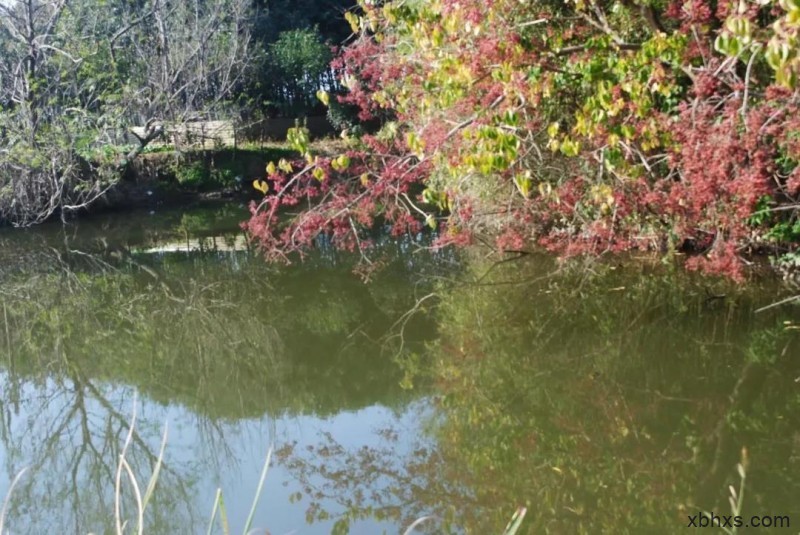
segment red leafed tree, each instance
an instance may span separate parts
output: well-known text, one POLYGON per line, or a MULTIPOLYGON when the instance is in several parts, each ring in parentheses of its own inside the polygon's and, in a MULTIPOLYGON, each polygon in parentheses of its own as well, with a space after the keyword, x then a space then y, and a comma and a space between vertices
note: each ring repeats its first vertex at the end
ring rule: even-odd
POLYGON ((357 38, 334 61, 348 92, 335 98, 358 108, 360 120, 380 123, 374 134, 350 140, 347 151, 336 157, 315 157, 302 130, 293 133, 292 141, 306 160, 269 166, 271 189, 246 226, 272 258, 305 249, 320 232, 329 234, 339 247, 368 249, 368 229, 378 224, 389 225, 395 233, 417 232, 426 224, 439 230, 437 244, 464 244, 482 235, 504 250, 518 250, 537 244, 564 255, 641 250, 689 253, 688 267, 740 278, 748 255, 763 249, 793 251, 800 237, 796 199, 800 185, 796 163, 798 156, 797 32, 800 10, 793 2, 680 0, 652 2, 586 0, 521 2, 508 0, 433 0, 429 2, 363 2, 358 12, 347 13, 357 38))

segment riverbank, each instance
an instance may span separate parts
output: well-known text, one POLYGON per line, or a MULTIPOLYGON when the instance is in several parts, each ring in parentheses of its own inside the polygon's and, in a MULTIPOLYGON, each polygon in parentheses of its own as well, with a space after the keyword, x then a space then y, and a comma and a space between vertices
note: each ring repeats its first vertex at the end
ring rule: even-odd
MULTIPOLYGON (((92 154, 79 156, 78 188, 97 193, 87 193, 86 197, 97 197, 69 208, 42 208, 41 213, 50 212, 43 216, 17 222, 0 220, 0 227, 4 224, 27 226, 51 219, 73 220, 100 213, 128 212, 133 210, 188 206, 207 200, 231 199, 241 202, 260 199, 264 196, 252 186, 253 180, 265 178, 267 164, 283 159, 295 159, 300 156, 284 142, 254 142, 236 146, 177 150, 171 146, 158 147, 139 154, 127 162, 123 155, 128 152, 122 147, 107 147, 92 154)), ((321 139, 313 142, 314 150, 321 155, 333 154, 342 148, 338 139, 321 139)))
MULTIPOLYGON (((117 182, 87 207, 72 211, 61 219, 74 220, 96 215, 127 214, 137 210, 151 211, 181 208, 189 209, 201 203, 212 201, 230 202, 241 208, 250 202, 263 200, 263 194, 253 186, 253 181, 266 178, 268 165, 283 159, 293 161, 299 157, 299 153, 284 142, 262 142, 243 145, 179 151, 170 146, 160 147, 143 152, 124 166, 124 171, 117 182)), ((791 287, 797 287, 800 279, 800 257, 796 255, 780 256, 778 251, 762 246, 751 263, 749 279, 771 276, 775 273, 791 287)), ((312 142, 310 148, 315 154, 327 159, 343 152, 347 144, 342 140, 328 138, 312 142)), ((58 219, 60 214, 54 213, 50 219, 58 219)), ((91 169, 97 162, 85 166, 91 169)), ((242 222, 247 217, 243 213, 242 222)))
POLYGON ((283 144, 272 144, 250 145, 242 148, 230 147, 206 150, 178 151, 168 147, 158 151, 144 153, 128 164, 121 178, 105 193, 87 208, 75 213, 72 217, 101 212, 124 211, 146 208, 187 205, 202 200, 232 198, 242 200, 257 199, 258 193, 251 185, 253 180, 263 177, 266 165, 273 160, 285 157, 291 157, 294 153, 283 144))

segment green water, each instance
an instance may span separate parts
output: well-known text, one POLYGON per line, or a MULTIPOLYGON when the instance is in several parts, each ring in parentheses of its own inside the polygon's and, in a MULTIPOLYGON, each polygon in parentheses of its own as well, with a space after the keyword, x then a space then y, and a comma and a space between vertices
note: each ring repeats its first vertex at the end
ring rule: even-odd
MULTIPOLYGON (((145 517, 145 533, 205 533, 217 490, 221 488, 232 533, 242 533, 268 448, 275 450, 253 524, 272 533, 399 533, 419 516, 434 515, 419 532, 500 533, 517 506, 528 507, 523 533, 676 533, 700 510, 730 516, 728 485, 741 486, 736 465, 748 451, 742 515, 788 516, 794 534, 800 530, 800 307, 788 305, 755 314, 755 310, 788 294, 767 281, 737 287, 631 261, 626 268, 604 265, 561 268, 548 258, 531 256, 497 264, 482 251, 426 252, 426 238, 378 239, 377 269, 366 283, 352 272, 357 259, 334 251, 322 240, 304 261, 285 266, 267 266, 237 228, 246 213, 238 206, 210 206, 178 212, 145 213, 86 220, 74 225, 0 231, 0 462, 0 497, 21 468, 28 468, 10 497, 6 526, 13 533, 113 533, 117 463, 136 406, 136 423, 126 458, 144 490, 158 452, 164 425, 169 425, 164 467, 145 517)), ((121 515, 136 524, 133 493, 124 481, 121 515)))

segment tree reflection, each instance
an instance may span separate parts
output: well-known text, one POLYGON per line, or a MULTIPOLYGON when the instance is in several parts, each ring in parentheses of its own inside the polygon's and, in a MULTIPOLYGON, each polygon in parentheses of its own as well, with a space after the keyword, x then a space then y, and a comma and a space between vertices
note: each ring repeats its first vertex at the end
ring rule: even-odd
POLYGON ((602 268, 603 275, 562 274, 551 277, 546 258, 495 267, 485 278, 487 266, 477 262, 471 266, 479 283, 441 287, 437 318, 439 337, 423 358, 412 360, 420 379, 436 383, 427 442, 401 460, 393 449, 397 436, 387 431, 385 449, 349 451, 327 438, 314 450, 287 449, 279 453, 316 500, 315 518, 325 517, 322 504, 335 498, 350 508, 342 520, 371 516, 389 516, 407 523, 417 515, 429 512, 469 533, 498 533, 518 504, 530 508, 524 527, 528 533, 671 532, 686 525, 686 515, 701 510, 728 511, 726 483, 731 483, 742 446, 750 451, 751 463, 745 507, 748 513, 800 514, 792 497, 800 493, 800 401, 795 380, 800 374, 797 333, 783 324, 798 313, 790 308, 774 315, 754 316, 759 289, 706 288, 714 283, 646 268, 639 272, 602 268), (728 292, 728 298, 710 297, 728 292))
MULTIPOLYGON (((170 252, 151 237, 112 239, 101 234, 29 239, 25 244, 4 242, 0 249, 19 253, 0 270, 2 388, 0 438, 8 454, 6 472, 12 476, 25 462, 34 468, 15 498, 12 517, 42 532, 65 529, 80 532, 109 526, 116 455, 127 431, 127 409, 135 392, 164 407, 181 406, 195 414, 205 453, 196 467, 168 460, 147 532, 188 532, 197 525, 192 497, 198 472, 230 462, 230 434, 237 421, 293 415, 329 416, 376 405, 413 413, 426 434, 409 438, 417 429, 384 429, 382 447, 352 449, 328 434, 315 447, 287 444, 276 455, 301 483, 300 497, 309 499, 308 521, 337 518, 339 531, 360 518, 390 519, 405 526, 422 514, 435 514, 444 526, 472 533, 494 533, 503 527, 517 505, 528 505, 526 532, 672 532, 699 509, 727 512, 726 489, 743 446, 749 449, 751 461, 745 505, 747 513, 800 514, 791 498, 800 492, 800 397, 797 393, 797 309, 777 308, 756 316, 752 311, 763 304, 757 284, 744 291, 642 265, 637 271, 595 266, 595 276, 559 269, 543 257, 490 265, 476 255, 458 281, 436 278, 440 265, 450 270, 452 258, 411 255, 417 239, 385 243, 386 265, 367 286, 352 275, 347 259, 324 247, 301 266, 270 267, 228 238, 204 241, 202 251, 170 252), (422 271, 437 283, 416 284, 422 271), (32 505, 55 513, 39 515, 32 505), (392 356, 400 369, 386 364, 392 356)), ((151 469, 163 422, 160 414, 143 414, 131 462, 145 480, 151 469)), ((161 235, 199 241, 203 221, 184 218, 161 235)))
MULTIPOLYGON (((10 477, 25 464, 32 467, 13 496, 11 518, 37 532, 106 532, 113 521, 113 484, 119 451, 128 430, 128 409, 135 392, 165 408, 177 403, 195 413, 204 455, 195 467, 168 458, 158 484, 154 506, 148 511, 146 533, 194 532, 206 520, 210 510, 195 511, 194 486, 199 471, 234 463, 229 447, 231 429, 242 419, 306 414, 325 416, 377 404, 399 409, 416 396, 399 388, 400 372, 381 359, 380 335, 414 298, 403 290, 406 279, 389 265, 378 288, 363 285, 346 265, 272 268, 249 252, 213 247, 231 241, 222 237, 204 251, 146 253, 139 242, 118 241, 101 235, 31 235, 28 242, 5 241, 6 250, 17 251, 17 264, 10 261, 0 273, 2 309, 0 355, 2 386, 0 439, 7 454, 6 470, 10 477)), ((129 460, 137 477, 146 482, 156 458, 164 411, 140 415, 129 460)))
MULTIPOLYGON (((68 530, 75 533, 106 532, 111 530, 114 506, 113 483, 121 446, 128 431, 129 417, 114 407, 131 403, 131 392, 95 384, 77 364, 67 374, 55 380, 44 380, 34 388, 20 383, 13 371, 2 375, 4 390, 16 389, 17 394, 11 403, 0 399, 0 410, 3 414, 0 437, 7 455, 6 463, 9 473, 17 473, 23 464, 29 468, 12 496, 10 514, 15 526, 42 533, 68 530)), ((192 512, 186 508, 191 491, 183 477, 167 465, 162 470, 159 485, 157 514, 147 518, 146 530, 162 532, 180 530, 193 525, 192 512)), ((133 446, 126 457, 135 473, 148 478, 159 451, 146 437, 153 434, 160 422, 144 421, 133 434, 133 446)), ((124 493, 123 500, 130 508, 132 497, 124 493)))

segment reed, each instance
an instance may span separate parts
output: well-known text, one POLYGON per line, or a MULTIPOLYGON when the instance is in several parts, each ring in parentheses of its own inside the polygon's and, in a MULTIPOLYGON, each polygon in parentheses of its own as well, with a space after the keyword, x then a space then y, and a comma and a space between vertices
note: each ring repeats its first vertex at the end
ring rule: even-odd
MULTIPOLYGON (((518 507, 514 514, 501 535, 515 535, 520 528, 528 509, 524 507, 518 507)), ((432 514, 418 518, 404 531, 403 535, 412 535, 415 529, 425 523, 436 522, 440 522, 440 518, 432 514)))

